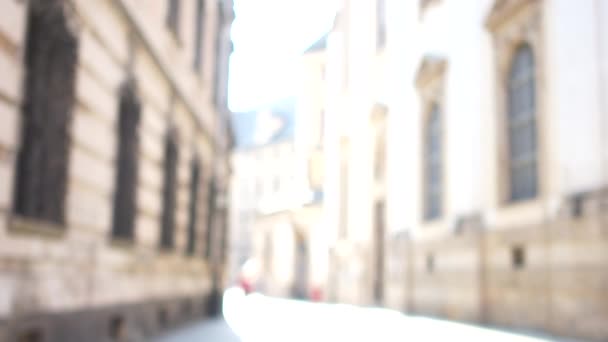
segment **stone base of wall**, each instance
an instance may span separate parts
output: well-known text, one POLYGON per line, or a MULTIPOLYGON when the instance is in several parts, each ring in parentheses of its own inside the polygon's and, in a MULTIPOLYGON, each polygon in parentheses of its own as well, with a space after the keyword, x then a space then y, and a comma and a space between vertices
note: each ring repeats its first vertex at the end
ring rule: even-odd
POLYGON ((408 240, 403 266, 404 279, 388 281, 387 288, 401 290, 404 296, 392 295, 400 301, 386 306, 399 307, 410 313, 441 317, 520 330, 541 332, 561 336, 600 341, 608 341, 608 250, 608 205, 602 201, 596 210, 586 209, 566 210, 567 214, 540 225, 502 229, 479 226, 431 241, 408 240))
POLYGON ((101 342, 111 340, 112 331, 118 325, 123 326, 128 335, 145 340, 164 331, 177 327, 188 322, 206 317, 209 311, 210 297, 202 294, 200 296, 176 298, 152 302, 125 304, 67 312, 33 314, 21 317, 13 317, 4 321, 0 321, 0 342, 23 341, 21 340, 52 342, 79 341, 101 342), (26 339, 26 336, 38 335, 39 339, 35 338, 26 339))

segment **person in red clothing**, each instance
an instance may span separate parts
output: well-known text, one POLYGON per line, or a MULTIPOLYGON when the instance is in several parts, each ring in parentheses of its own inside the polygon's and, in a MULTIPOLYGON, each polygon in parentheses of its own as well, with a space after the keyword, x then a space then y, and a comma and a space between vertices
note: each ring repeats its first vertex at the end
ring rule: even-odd
POLYGON ((322 293, 321 289, 317 286, 314 286, 311 290, 310 297, 311 301, 316 302, 320 302, 322 299, 322 293))
POLYGON ((251 283, 246 277, 242 276, 241 276, 239 281, 240 285, 240 287, 244 290, 245 294, 249 294, 253 291, 253 287, 251 284, 251 283))

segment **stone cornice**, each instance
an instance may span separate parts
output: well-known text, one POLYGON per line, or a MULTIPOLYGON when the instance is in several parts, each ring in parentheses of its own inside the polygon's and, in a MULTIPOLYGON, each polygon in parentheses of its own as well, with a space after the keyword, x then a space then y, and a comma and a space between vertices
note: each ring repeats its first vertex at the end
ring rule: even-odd
POLYGON ((447 61, 445 58, 438 56, 431 56, 429 55, 424 57, 420 65, 416 74, 416 85, 419 90, 429 83, 432 80, 443 76, 447 67, 447 61))
POLYGON ((136 13, 137 12, 126 0, 114 0, 114 3, 118 5, 117 8, 121 10, 125 16, 129 25, 137 35, 165 77, 165 78, 177 96, 192 115, 197 127, 200 131, 207 139, 212 148, 217 144, 211 132, 214 127, 207 127, 201 118, 200 112, 187 95, 178 82, 176 78, 170 70, 169 64, 164 58, 155 46, 149 33, 145 30, 136 13))
POLYGON ((375 103, 372 107, 371 114, 372 121, 379 121, 383 120, 386 116, 388 112, 388 109, 386 105, 379 103, 375 103))
POLYGON ((485 23, 488 30, 493 31, 497 29, 506 20, 525 7, 537 4, 541 1, 539 0, 495 0, 495 1, 486 19, 485 23))
POLYGON ((439 0, 419 0, 420 13, 422 14, 430 7, 436 5, 441 1, 439 0))

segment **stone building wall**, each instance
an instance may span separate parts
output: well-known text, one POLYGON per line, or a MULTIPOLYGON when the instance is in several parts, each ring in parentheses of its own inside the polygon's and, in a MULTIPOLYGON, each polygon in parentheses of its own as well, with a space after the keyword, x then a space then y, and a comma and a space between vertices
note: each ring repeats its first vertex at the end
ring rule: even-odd
POLYGON ((474 226, 470 230, 428 242, 423 242, 410 239, 404 248, 406 257, 402 259, 403 277, 391 278, 390 273, 387 283, 387 291, 392 289, 393 296, 389 298, 388 307, 405 312, 530 331, 537 331, 563 336, 600 341, 605 340, 608 335, 605 325, 608 314, 605 289, 608 282, 608 242, 606 232, 606 190, 596 192, 583 201, 581 214, 572 215, 572 208, 580 204, 568 204, 563 207, 558 217, 541 225, 516 227, 497 230, 490 227, 474 226))
MULTIPOLYGON (((391 289, 388 306, 412 313, 600 341, 606 340, 606 242, 605 147, 607 110, 602 105, 605 63, 601 53, 604 47, 606 7, 603 1, 575 2, 564 0, 482 0, 463 3, 456 0, 432 1, 420 11, 420 2, 389 2, 390 13, 400 13, 389 26, 387 52, 393 56, 388 65, 390 89, 401 89, 388 103, 388 180, 387 218, 389 229, 408 233, 408 244, 400 269, 405 269, 406 279, 387 274, 387 289, 391 289), (510 183, 507 132, 507 80, 515 49, 524 42, 534 48, 538 125, 534 134, 538 144, 538 195, 523 201, 511 201, 508 197, 510 183), (443 106, 443 197, 444 211, 439 219, 430 221, 423 218, 424 171, 423 167, 424 125, 428 94, 437 95, 435 101, 443 106), (440 59, 445 63, 445 73, 433 73, 430 62, 440 59), (416 79, 421 77, 424 82, 416 87, 416 79), (439 80, 436 92, 432 80, 439 80)), ((401 251, 389 248, 387 259, 401 251)))
MULTIPOLYGON (((53 227, 13 214, 17 154, 20 148, 25 44, 28 2, 10 0, 0 3, 0 69, 3 76, 0 86, 0 341, 12 341, 27 333, 40 334, 40 341, 97 340, 107 336, 113 318, 119 319, 137 332, 147 336, 176 323, 202 314, 211 288, 211 266, 204 256, 209 182, 215 177, 222 192, 225 188, 227 174, 220 164, 225 163, 228 131, 217 132, 224 114, 212 101, 215 42, 213 7, 209 7, 204 53, 205 69, 198 75, 193 69, 190 31, 195 29, 189 17, 195 9, 182 8, 182 42, 170 36, 165 27, 165 0, 144 6, 141 12, 135 11, 136 1, 128 0, 64 1, 79 43, 74 107, 69 130, 70 135, 65 227, 53 227), (141 107, 139 136, 135 238, 133 242, 113 240, 111 235, 116 172, 119 89, 130 76, 135 80, 141 107), (160 220, 162 209, 164 138, 171 126, 177 131, 179 149, 175 233, 175 249, 168 251, 159 250, 160 220), (201 190, 198 203, 196 249, 192 256, 186 256, 190 180, 190 162, 196 153, 202 162, 201 190)), ((187 1, 185 7, 196 3, 187 1)))

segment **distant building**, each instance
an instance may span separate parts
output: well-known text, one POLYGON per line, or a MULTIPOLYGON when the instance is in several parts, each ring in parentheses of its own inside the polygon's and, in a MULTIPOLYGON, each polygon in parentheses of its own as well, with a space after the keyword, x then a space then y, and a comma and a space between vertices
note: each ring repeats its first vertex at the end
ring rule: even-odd
POLYGON ((122 333, 147 339, 161 330, 203 315, 217 308, 217 294, 224 285, 229 171, 228 151, 232 143, 226 99, 227 62, 231 49, 229 33, 234 14, 231 1, 161 1, 143 2, 132 0, 48 0, 10 1, 0 3, 0 145, 0 341, 94 341, 123 340, 122 333))
MULTIPOLYGON (((270 262, 268 258, 264 259, 264 255, 272 252, 270 245, 272 241, 273 221, 288 223, 287 211, 295 205, 293 197, 296 173, 297 173, 294 154, 294 101, 289 99, 268 107, 250 112, 233 114, 234 129, 236 142, 232 157, 233 170, 231 204, 232 226, 231 230, 232 240, 231 259, 232 281, 237 280, 240 275, 241 268, 247 260, 254 260, 261 265, 263 274, 259 275, 256 291, 264 284, 270 287, 273 282, 268 279, 271 275, 268 270, 272 267, 263 260, 270 262), (267 219, 277 216, 281 219, 267 219)), ((287 242, 280 242, 273 246, 286 246, 287 242)))

